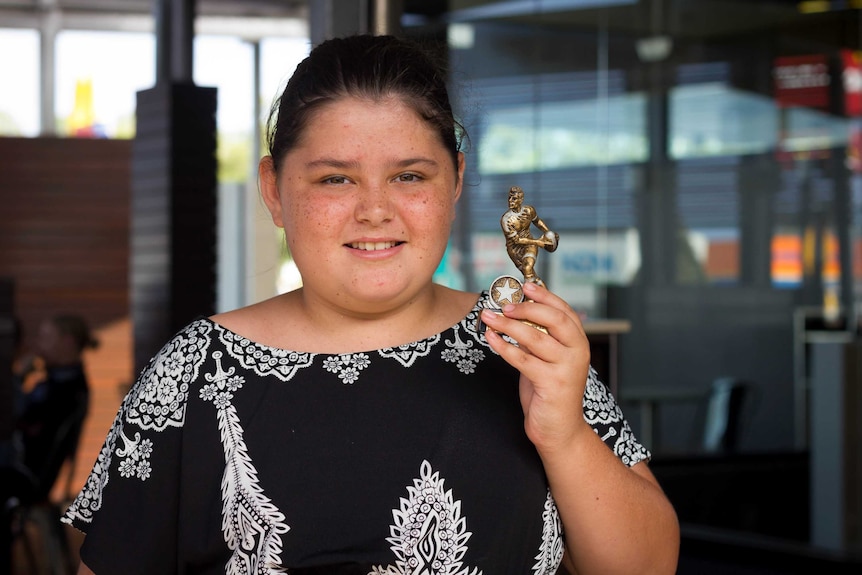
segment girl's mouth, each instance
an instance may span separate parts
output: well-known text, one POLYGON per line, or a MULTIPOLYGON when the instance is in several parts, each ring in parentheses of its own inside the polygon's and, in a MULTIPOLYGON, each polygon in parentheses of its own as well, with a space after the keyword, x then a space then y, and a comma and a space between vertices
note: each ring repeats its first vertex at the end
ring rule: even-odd
POLYGON ((382 241, 378 242, 354 242, 347 244, 351 248, 366 251, 376 251, 388 249, 396 246, 404 242, 388 241, 382 241))

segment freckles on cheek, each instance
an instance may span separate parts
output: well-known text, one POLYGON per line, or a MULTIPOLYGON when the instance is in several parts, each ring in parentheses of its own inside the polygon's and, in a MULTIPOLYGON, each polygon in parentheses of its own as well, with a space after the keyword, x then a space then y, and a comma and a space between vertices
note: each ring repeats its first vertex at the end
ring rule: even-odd
MULTIPOLYGON (((293 212, 291 216, 295 231, 293 235, 296 242, 307 248, 312 247, 320 242, 331 238, 335 233, 335 228, 337 220, 337 216, 323 206, 305 202, 300 202, 292 206, 293 212)), ((323 253, 318 257, 323 257, 323 253)))

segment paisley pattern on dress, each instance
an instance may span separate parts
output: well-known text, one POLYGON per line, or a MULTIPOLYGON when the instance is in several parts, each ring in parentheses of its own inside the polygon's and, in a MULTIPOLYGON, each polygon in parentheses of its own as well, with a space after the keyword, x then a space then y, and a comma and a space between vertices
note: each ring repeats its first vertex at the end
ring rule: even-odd
MULTIPOLYGON (((444 490, 444 481, 427 460, 423 460, 420 467, 420 475, 411 486, 407 486, 408 498, 400 498, 400 508, 393 511, 393 523, 390 528, 391 536, 387 539, 396 558, 395 564, 375 566, 368 575, 482 575, 482 571, 462 566, 469 550, 467 543, 473 533, 467 531, 466 517, 462 515, 461 502, 455 499, 451 490, 444 490)), ((542 541, 532 571, 533 575, 552 575, 556 573, 562 560, 564 547, 562 523, 554 500, 549 490, 542 515, 543 521, 542 541)))
POLYGON ((243 436, 244 432, 235 408, 232 404, 233 393, 239 390, 245 381, 243 376, 236 375, 234 366, 224 371, 221 360, 222 352, 218 351, 211 354, 216 363, 216 374, 204 374, 208 384, 201 388, 199 396, 206 401, 211 401, 217 409, 218 424, 225 456, 225 468, 222 480, 222 527, 226 543, 232 554, 226 568, 226 575, 287 573, 281 566, 282 541, 281 535, 289 531, 284 515, 265 494, 259 482, 257 471, 248 452, 243 436))
POLYGON ((391 535, 387 540, 396 559, 395 565, 376 566, 368 575, 481 575, 481 571, 463 566, 464 557, 468 550, 467 543, 473 533, 467 531, 466 520, 461 514, 461 502, 454 499, 452 490, 444 491, 444 481, 427 460, 423 460, 420 466, 420 477, 413 480, 413 486, 407 486, 408 497, 400 499, 400 508, 393 511, 393 524, 390 529, 391 535))
POLYGON ((549 489, 543 512, 543 528, 541 549, 535 558, 537 562, 533 567, 533 575, 554 575, 558 569, 564 553, 564 544, 563 527, 557 508, 549 489))

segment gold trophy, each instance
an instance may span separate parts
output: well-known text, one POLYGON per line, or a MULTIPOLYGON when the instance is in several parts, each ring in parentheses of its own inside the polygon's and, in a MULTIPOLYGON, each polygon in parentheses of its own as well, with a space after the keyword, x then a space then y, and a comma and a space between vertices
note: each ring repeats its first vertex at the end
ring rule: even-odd
MULTIPOLYGON (((492 310, 501 315, 503 306, 509 303, 517 304, 525 300, 523 289, 524 283, 531 282, 544 286, 544 281, 535 273, 535 264, 540 247, 551 253, 557 249, 560 235, 551 230, 538 216, 534 207, 523 203, 524 193, 520 187, 514 186, 509 189, 508 200, 508 210, 501 216, 501 227, 505 236, 507 253, 516 267, 523 275, 523 280, 510 275, 502 275, 493 281, 489 289, 489 300, 492 310), (531 228, 534 224, 542 233, 539 237, 533 237, 531 228)), ((548 333, 544 327, 528 322, 523 322, 543 331, 548 333)), ((480 320, 478 327, 480 333, 484 333, 486 327, 480 320)))

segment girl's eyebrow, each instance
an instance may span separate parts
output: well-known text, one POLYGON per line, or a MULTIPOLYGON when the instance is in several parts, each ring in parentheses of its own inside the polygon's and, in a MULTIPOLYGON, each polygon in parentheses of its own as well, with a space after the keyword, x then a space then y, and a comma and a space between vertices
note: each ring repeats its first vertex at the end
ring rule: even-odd
POLYGON ((408 158, 395 162, 394 166, 401 168, 412 166, 418 164, 427 164, 433 167, 437 166, 438 162, 432 159, 423 157, 417 157, 415 158, 408 158))
MULTIPOLYGON (((342 160, 324 157, 319 159, 313 160, 306 163, 306 168, 312 168, 323 167, 339 169, 355 169, 359 167, 359 162, 354 160, 342 160)), ((419 164, 427 164, 431 166, 437 166, 438 162, 430 158, 422 157, 417 157, 413 158, 405 158, 392 163, 394 167, 403 168, 419 164)))
POLYGON ((320 158, 306 163, 306 168, 327 167, 341 169, 358 168, 359 164, 357 161, 349 160, 348 161, 331 158, 320 158))

